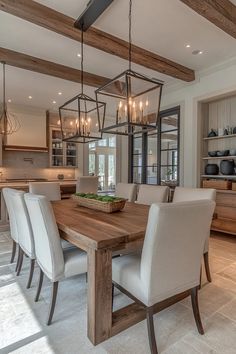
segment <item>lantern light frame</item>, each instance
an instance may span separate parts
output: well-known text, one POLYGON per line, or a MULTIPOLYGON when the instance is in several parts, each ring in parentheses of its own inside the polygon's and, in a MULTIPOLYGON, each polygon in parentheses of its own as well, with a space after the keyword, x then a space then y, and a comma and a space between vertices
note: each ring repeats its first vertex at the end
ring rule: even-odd
MULTIPOLYGON (((129 0, 129 13, 128 17, 129 21, 129 35, 128 58, 129 63, 128 70, 123 72, 95 91, 97 101, 100 95, 113 97, 115 99, 121 99, 120 103, 115 106, 112 112, 116 113, 116 117, 111 118, 115 121, 105 127, 105 122, 106 116, 104 119, 104 124, 101 129, 101 133, 107 133, 121 135, 128 135, 128 136, 140 133, 144 133, 148 131, 157 129, 161 97, 162 93, 163 81, 150 78, 142 74, 133 71, 131 67, 132 61, 132 0, 129 0), (145 109, 145 113, 144 115, 143 101, 135 102, 134 98, 140 97, 144 94, 158 89, 157 101, 154 113, 149 107, 149 100, 145 109), (132 91, 138 88, 132 85, 132 79, 137 79, 145 81, 145 82, 154 85, 149 89, 145 88, 136 94, 132 91), (141 108, 138 111, 136 107, 137 102, 141 108), (155 124, 149 124, 152 119, 155 124), (110 91, 108 90, 110 85, 110 91), (119 90, 121 94, 119 96, 119 90)), ((114 107, 114 102, 112 104, 114 107)))
POLYGON ((136 72, 130 69, 128 69, 117 76, 101 87, 95 90, 96 99, 98 102, 99 96, 107 96, 118 99, 125 101, 128 108, 129 104, 129 101, 149 92, 159 89, 159 95, 157 95, 157 103, 155 112, 149 114, 156 115, 153 124, 149 123, 147 118, 146 123, 142 122, 135 122, 132 120, 131 113, 129 109, 127 109, 127 115, 125 121, 119 121, 116 116, 114 123, 109 126, 105 126, 105 116, 101 128, 102 133, 114 134, 119 135, 133 135, 147 132, 151 130, 155 130, 157 127, 159 115, 161 98, 162 94, 162 90, 164 82, 160 80, 148 77, 142 74, 136 72), (137 94, 132 94, 132 79, 137 79, 145 81, 149 83, 154 85, 151 88, 142 90, 137 94), (115 94, 114 89, 114 82, 122 82, 120 78, 125 78, 124 83, 125 87, 123 95, 117 91, 115 94), (122 127, 126 127, 124 132, 117 130, 122 127), (113 86, 109 93, 109 86, 113 86))

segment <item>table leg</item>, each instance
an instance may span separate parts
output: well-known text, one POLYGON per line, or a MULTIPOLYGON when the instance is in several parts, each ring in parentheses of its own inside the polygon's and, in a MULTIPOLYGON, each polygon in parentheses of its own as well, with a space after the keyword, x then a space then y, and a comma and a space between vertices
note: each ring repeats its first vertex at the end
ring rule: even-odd
POLYGON ((88 316, 88 337, 93 344, 96 345, 107 339, 111 336, 112 322, 112 251, 108 249, 94 250, 89 248, 88 253, 88 310, 87 308, 88 316))

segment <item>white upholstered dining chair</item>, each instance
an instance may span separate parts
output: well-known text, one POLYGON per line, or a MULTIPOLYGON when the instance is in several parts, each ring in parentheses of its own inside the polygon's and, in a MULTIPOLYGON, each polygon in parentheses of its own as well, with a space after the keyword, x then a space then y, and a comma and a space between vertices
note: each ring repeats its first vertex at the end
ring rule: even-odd
MULTIPOLYGON (((9 194, 10 188, 3 188, 2 191, 8 214, 10 227, 10 235, 12 239, 13 244, 12 247, 12 251, 10 263, 13 263, 15 258, 16 250, 18 243, 18 234, 15 217, 13 208, 11 202, 10 196, 9 194)), ((16 267, 16 272, 18 267, 20 256, 20 248, 18 248, 18 257, 16 267)))
POLYGON ((98 176, 80 176, 82 177, 78 177, 76 187, 76 192, 79 193, 92 193, 96 194, 98 191, 98 176))
MULTIPOLYGON (((61 200, 61 196, 60 183, 58 182, 30 182, 29 185, 29 192, 33 194, 46 196, 49 201, 56 201, 61 200)), ((61 241, 63 249, 70 248, 74 247, 71 243, 67 241, 62 239, 61 241)))
POLYGON ((137 192, 137 186, 136 184, 126 183, 118 183, 116 186, 115 195, 118 197, 120 197, 128 199, 129 202, 133 202, 136 200, 137 192))
POLYGON ((168 202, 169 192, 169 187, 167 186, 146 185, 143 184, 141 185, 140 185, 137 199, 136 203, 141 204, 150 205, 154 203, 161 203, 168 202))
MULTIPOLYGON (((205 199, 215 201, 216 199, 216 190, 214 189, 202 188, 192 188, 180 187, 176 187, 174 192, 173 199, 173 203, 181 202, 186 201, 202 200, 205 199)), ((206 240, 204 248, 204 252, 203 252, 206 274, 208 282, 212 281, 210 270, 209 259, 209 240, 210 232, 209 230, 209 234, 206 240)))
POLYGON ((49 201, 54 201, 61 200, 61 195, 60 186, 59 182, 30 182, 29 185, 29 192, 33 194, 42 195, 46 196, 47 197, 49 201))
POLYGON ((50 279, 53 285, 52 289, 52 293, 49 313, 47 321, 47 325, 51 324, 56 302, 58 286, 58 282, 63 279, 88 272, 87 271, 87 254, 79 249, 74 248, 63 250, 61 245, 60 238, 55 218, 52 207, 50 203, 45 196, 35 195, 27 193, 24 196, 32 226, 34 238, 36 259, 40 269, 40 276, 35 301, 39 300, 44 274, 50 279))
POLYGON ((152 354, 156 354, 157 350, 153 320, 153 313, 155 313, 155 305, 162 309, 171 305, 167 299, 186 291, 191 297, 194 316, 199 333, 204 334, 198 306, 198 293, 202 253, 205 240, 209 233, 215 202, 208 200, 190 202, 153 204, 150 209, 143 249, 141 254, 126 255, 112 260, 112 274, 113 284, 131 298, 146 308, 146 314, 150 348, 152 354))
POLYGON ((20 257, 17 271, 17 275, 20 275, 24 257, 24 255, 28 256, 30 260, 30 269, 29 276, 27 284, 27 288, 30 288, 34 271, 35 261, 35 251, 33 234, 29 217, 25 202, 24 197, 25 192, 12 189, 9 189, 9 194, 13 208, 18 232, 18 237, 20 257))

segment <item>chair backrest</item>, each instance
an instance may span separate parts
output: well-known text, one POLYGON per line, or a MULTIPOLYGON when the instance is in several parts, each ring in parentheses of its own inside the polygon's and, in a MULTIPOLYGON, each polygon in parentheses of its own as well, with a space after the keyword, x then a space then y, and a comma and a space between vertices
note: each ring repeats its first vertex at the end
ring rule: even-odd
POLYGON ((145 185, 140 185, 137 199, 137 203, 142 204, 150 205, 154 203, 161 203, 168 202, 169 192, 169 187, 167 186, 163 186, 145 185))
POLYGON ((30 220, 27 208, 25 203, 24 196, 25 192, 23 191, 22 191, 13 190, 9 192, 15 216, 19 239, 18 240, 19 244, 22 249, 31 259, 35 259, 35 251, 33 234, 30 220))
POLYGON ((10 196, 10 191, 14 189, 8 188, 3 188, 2 190, 3 196, 5 201, 8 214, 9 217, 10 229, 11 236, 14 241, 18 243, 18 239, 19 239, 17 227, 15 215, 10 196))
MULTIPOLYGON (((215 201, 216 199, 216 191, 215 189, 201 188, 194 188, 176 187, 174 193, 173 199, 173 203, 179 203, 177 202, 200 200, 205 199, 215 201)), ((209 229, 209 234, 205 242, 204 253, 208 252, 209 246, 209 241, 210 231, 209 229)))
POLYGON ((64 258, 58 230, 55 218, 51 204, 45 196, 26 193, 24 196, 30 219, 33 231, 35 246, 35 251, 37 262, 46 275, 48 276, 50 280, 55 281, 59 280, 63 276, 64 272, 64 258))
POLYGON ((146 292, 147 304, 149 306, 171 296, 199 285, 201 262, 205 240, 209 233, 215 202, 208 200, 203 200, 199 201, 195 201, 176 203, 153 204, 150 209, 143 249, 141 258, 140 277, 146 292))
POLYGON ((29 185, 29 192, 33 194, 42 195, 47 197, 49 201, 54 201, 61 200, 60 182, 30 182, 29 185))
POLYGON ((176 187, 174 193, 173 200, 174 204, 176 202, 189 201, 207 199, 215 201, 216 197, 216 191, 215 189, 201 188, 190 188, 180 187, 176 187))
POLYGON ((126 183, 118 183, 116 186, 115 196, 120 197, 128 199, 129 202, 133 202, 136 200, 137 192, 137 186, 136 184, 126 183))
POLYGON ((76 190, 77 193, 92 193, 96 194, 98 191, 98 177, 96 176, 82 176, 77 179, 76 190))

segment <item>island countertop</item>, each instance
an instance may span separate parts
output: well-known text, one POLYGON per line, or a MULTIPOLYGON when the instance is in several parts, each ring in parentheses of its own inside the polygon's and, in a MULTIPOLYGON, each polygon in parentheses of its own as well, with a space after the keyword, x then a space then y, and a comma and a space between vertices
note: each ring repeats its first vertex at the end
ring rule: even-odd
MULTIPOLYGON (((37 182, 37 180, 31 179, 30 178, 25 180, 19 181, 15 180, 14 182, 13 180, 11 181, 7 180, 3 181, 0 182, 0 190, 7 187, 19 189, 20 188, 28 188, 30 182, 37 182)), ((47 180, 38 180, 43 183, 46 182, 60 182, 58 183, 62 186, 72 186, 76 185, 76 180, 68 179, 61 180, 55 179, 51 179, 47 180)))

